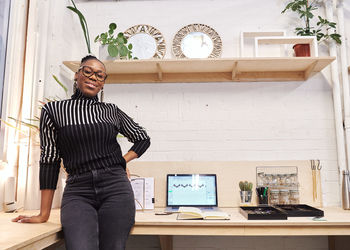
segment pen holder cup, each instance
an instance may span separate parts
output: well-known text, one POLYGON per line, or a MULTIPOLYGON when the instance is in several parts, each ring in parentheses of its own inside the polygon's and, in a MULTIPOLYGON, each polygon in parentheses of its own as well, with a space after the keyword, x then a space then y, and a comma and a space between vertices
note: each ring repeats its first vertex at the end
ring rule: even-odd
POLYGON ((267 205, 268 203, 268 196, 266 193, 266 196, 260 196, 259 194, 258 199, 258 204, 263 205, 267 205))
POLYGON ((261 205, 267 205, 268 203, 268 195, 267 188, 263 187, 260 187, 256 189, 256 191, 258 199, 258 204, 261 205))
POLYGON ((247 204, 251 203, 252 197, 252 191, 240 191, 240 199, 242 204, 247 204))

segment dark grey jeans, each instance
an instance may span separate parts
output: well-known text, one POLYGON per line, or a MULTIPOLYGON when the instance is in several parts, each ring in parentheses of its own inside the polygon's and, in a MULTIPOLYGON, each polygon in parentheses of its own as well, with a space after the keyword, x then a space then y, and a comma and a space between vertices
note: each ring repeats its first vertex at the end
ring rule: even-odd
POLYGON ((128 236, 135 220, 135 208, 134 197, 131 185, 122 166, 114 166, 116 167, 97 170, 79 175, 68 177, 62 200, 61 211, 61 221, 63 228, 66 246, 67 250, 124 250, 128 236))

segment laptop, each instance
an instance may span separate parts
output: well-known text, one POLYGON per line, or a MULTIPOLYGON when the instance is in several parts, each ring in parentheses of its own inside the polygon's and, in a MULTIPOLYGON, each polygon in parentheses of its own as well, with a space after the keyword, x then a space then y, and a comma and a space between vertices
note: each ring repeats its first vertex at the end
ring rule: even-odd
POLYGON ((216 174, 168 174, 167 177, 166 204, 165 212, 177 212, 178 208, 182 206, 198 207, 202 210, 218 210, 217 185, 217 181, 216 174))

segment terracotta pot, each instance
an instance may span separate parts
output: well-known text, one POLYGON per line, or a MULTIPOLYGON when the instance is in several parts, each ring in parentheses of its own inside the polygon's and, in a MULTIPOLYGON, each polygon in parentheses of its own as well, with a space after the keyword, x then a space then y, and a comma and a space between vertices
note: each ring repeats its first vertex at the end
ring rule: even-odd
POLYGON ((310 44, 295 44, 293 47, 295 54, 296 57, 310 57, 310 44))

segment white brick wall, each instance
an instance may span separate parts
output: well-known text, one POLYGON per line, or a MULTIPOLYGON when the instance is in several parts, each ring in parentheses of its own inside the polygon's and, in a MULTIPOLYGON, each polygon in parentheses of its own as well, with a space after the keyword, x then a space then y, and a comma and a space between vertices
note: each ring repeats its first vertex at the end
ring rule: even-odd
MULTIPOLYGON (((337 163, 337 155, 331 87, 329 68, 305 82, 247 83, 207 83, 112 85, 105 85, 105 99, 116 104, 147 129, 152 138, 152 146, 140 160, 165 161, 191 161, 216 160, 220 161, 257 160, 286 160, 321 159, 323 167, 322 172, 322 180, 324 205, 340 205, 337 163)), ((239 34, 241 30, 286 29, 288 34, 292 36, 292 29, 289 23, 297 21, 290 14, 280 15, 286 1, 271 1, 251 0, 241 1, 138 1, 104 2, 100 1, 78 2, 78 6, 87 18, 92 41, 97 34, 105 31, 110 22, 117 22, 119 32, 137 24, 150 24, 159 29, 164 35, 167 46, 166 58, 171 58, 171 43, 176 32, 185 25, 192 23, 204 23, 216 29, 223 41, 223 57, 235 57, 239 55, 239 34)), ((77 60, 87 53, 77 17, 72 18, 65 7, 68 1, 54 1, 52 13, 53 22, 52 39, 47 51, 48 65, 45 95, 63 94, 49 76, 60 71, 58 65, 64 60, 77 60)), ((181 237, 174 237, 174 250, 180 250, 277 249, 294 250, 327 249, 327 237, 181 237)), ((141 250, 159 249, 158 238, 150 236, 132 236, 128 243, 128 250, 141 250)), ((130 146, 123 138, 119 138, 125 151, 130 146)), ((59 77, 71 88, 71 82, 60 73, 59 77)), ((348 22, 350 5, 346 3, 346 17, 348 22)), ((320 53, 326 56, 327 50, 321 45, 320 53)), ((92 44, 94 53, 97 54, 98 48, 97 44, 92 44)))

